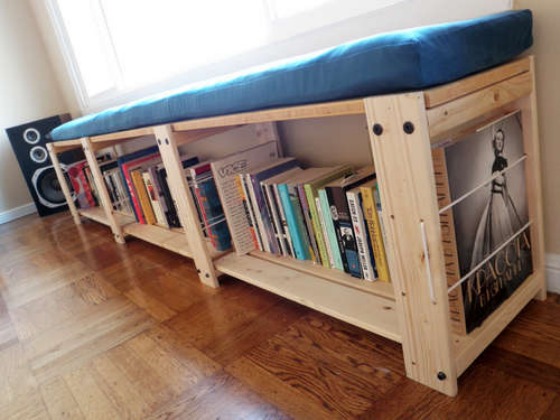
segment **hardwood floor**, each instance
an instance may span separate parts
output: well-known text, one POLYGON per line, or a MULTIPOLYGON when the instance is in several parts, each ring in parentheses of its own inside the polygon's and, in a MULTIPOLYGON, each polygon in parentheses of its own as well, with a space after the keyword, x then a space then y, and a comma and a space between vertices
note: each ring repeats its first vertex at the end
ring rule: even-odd
POLYGON ((406 379, 399 345, 241 282, 226 277, 217 291, 200 285, 191 261, 134 239, 124 246, 115 244, 107 228, 89 221, 76 228, 67 214, 41 219, 32 215, 0 227, 0 415, 1 419, 68 418, 112 419, 177 418, 191 419, 286 418, 319 419, 344 418, 460 418, 507 419, 560 418, 560 296, 551 294, 546 302, 532 302, 461 378, 459 396, 451 399, 406 379))

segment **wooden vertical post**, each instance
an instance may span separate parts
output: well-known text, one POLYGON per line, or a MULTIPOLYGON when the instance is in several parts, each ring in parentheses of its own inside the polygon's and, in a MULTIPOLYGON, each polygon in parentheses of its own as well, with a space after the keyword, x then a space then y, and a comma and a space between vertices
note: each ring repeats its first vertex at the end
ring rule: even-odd
POLYGON ((211 287, 218 287, 219 283, 212 259, 209 251, 208 246, 198 219, 196 207, 191 194, 189 188, 183 169, 177 146, 177 139, 175 134, 169 125, 164 126, 159 126, 154 128, 154 133, 156 137, 163 163, 167 171, 168 182, 171 193, 177 205, 178 215, 182 225, 184 227, 201 282, 211 287))
POLYGON ((457 394, 457 376, 454 358, 452 352, 447 287, 429 135, 423 96, 420 92, 368 98, 364 100, 372 147, 383 207, 383 222, 387 229, 387 255, 395 291, 397 311, 402 332, 402 342, 407 376, 432 388, 451 396, 457 394))
POLYGON ((50 157, 52 163, 60 185, 66 200, 69 209, 72 215, 75 224, 80 226, 81 220, 68 185, 66 178, 63 171, 55 148, 52 143, 47 143, 47 147, 50 157))
MULTIPOLYGON (((537 108, 536 87, 535 80, 534 57, 530 57, 530 70, 532 78, 532 91, 530 95, 520 100, 518 104, 522 112, 522 123, 523 129, 524 149, 527 156, 526 165, 526 186, 528 203, 529 217, 532 222, 531 233, 531 240, 533 264, 533 270, 544 274, 545 270, 545 252, 543 218, 542 197, 540 151, 537 108)), ((545 300, 547 296, 547 291, 546 276, 542 275, 542 283, 541 288, 536 298, 540 300, 545 300)))
POLYGON ((99 194, 100 203, 99 204, 103 209, 116 242, 123 245, 125 242, 122 228, 115 217, 112 206, 112 203, 108 192, 92 146, 90 138, 84 136, 81 140, 84 153, 87 161, 92 172, 93 179, 97 190, 99 194))

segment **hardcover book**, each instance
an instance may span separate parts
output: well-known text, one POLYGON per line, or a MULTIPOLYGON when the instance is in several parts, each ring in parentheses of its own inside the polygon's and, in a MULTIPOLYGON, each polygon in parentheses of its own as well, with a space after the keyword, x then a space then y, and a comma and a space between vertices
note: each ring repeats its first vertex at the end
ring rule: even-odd
POLYGON ((477 327, 510 296, 533 271, 525 176, 523 141, 521 116, 518 112, 497 120, 460 139, 452 141, 433 150, 433 157, 447 277, 449 287, 456 286, 449 295, 452 327, 456 333, 467 334, 477 327))

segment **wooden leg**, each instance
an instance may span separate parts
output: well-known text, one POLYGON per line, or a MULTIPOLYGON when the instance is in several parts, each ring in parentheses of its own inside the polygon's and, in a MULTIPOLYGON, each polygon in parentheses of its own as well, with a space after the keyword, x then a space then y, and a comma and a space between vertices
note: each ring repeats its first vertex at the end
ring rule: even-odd
POLYGON ((537 108, 536 87, 534 77, 535 73, 534 66, 534 58, 531 56, 531 70, 533 81, 532 93, 516 103, 522 112, 522 118, 524 142, 524 148, 527 155, 526 172, 526 187, 528 199, 529 216, 533 223, 531 230, 531 237, 533 261, 533 268, 536 273, 542 273, 541 287, 535 298, 539 300, 545 300, 547 297, 547 287, 545 271, 545 256, 544 233, 542 199, 542 192, 539 137, 537 108))
POLYGON ((59 161, 57 153, 52 143, 48 143, 47 148, 60 185, 66 200, 68 206, 73 218, 75 225, 81 225, 81 219, 75 204, 69 187, 65 176, 59 161))
POLYGON ((395 292, 397 311, 402 332, 402 342, 407 376, 434 389, 451 396, 457 394, 457 375, 454 356, 452 352, 447 285, 429 135, 423 95, 418 93, 369 98, 364 100, 368 123, 371 130, 370 137, 384 210, 383 221, 387 229, 387 256, 395 292))
POLYGON ((92 172, 93 177, 100 199, 100 204, 103 208, 116 242, 123 245, 125 242, 122 228, 116 219, 113 212, 111 200, 108 192, 92 146, 90 139, 86 137, 87 138, 82 138, 82 145, 85 156, 92 172))
POLYGON ((189 189, 182 165, 177 146, 177 139, 175 133, 171 130, 170 126, 161 126, 154 129, 157 140, 161 156, 167 172, 169 188, 177 205, 178 215, 188 237, 188 243, 192 253, 194 261, 198 271, 201 282, 208 286, 215 288, 219 286, 218 277, 218 273, 215 271, 213 262, 208 248, 207 243, 200 225, 194 201, 189 189))

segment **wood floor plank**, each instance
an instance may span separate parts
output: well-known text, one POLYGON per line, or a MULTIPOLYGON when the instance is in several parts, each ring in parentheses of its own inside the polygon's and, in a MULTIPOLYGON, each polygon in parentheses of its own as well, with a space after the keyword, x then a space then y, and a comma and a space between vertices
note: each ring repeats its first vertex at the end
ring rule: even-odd
POLYGON ((231 376, 225 373, 219 373, 203 381, 185 393, 178 399, 171 402, 158 409, 149 419, 218 419, 222 418, 241 419, 285 419, 290 418, 274 406, 264 400, 246 386, 231 376))
POLYGON ((155 320, 127 300, 116 298, 97 306, 97 310, 78 320, 72 319, 33 338, 24 344, 33 371, 40 382, 73 369, 88 361, 95 356, 116 346, 135 336, 152 326, 155 320))
POLYGON ((62 378, 55 378, 55 379, 41 385, 40 390, 49 415, 53 419, 60 419, 77 420, 85 418, 81 410, 66 383, 62 378))
POLYGON ((119 412, 107 394, 103 382, 100 383, 92 373, 93 369, 91 365, 87 365, 63 376, 64 379, 85 418, 94 420, 105 419, 116 419, 120 418, 119 412))

